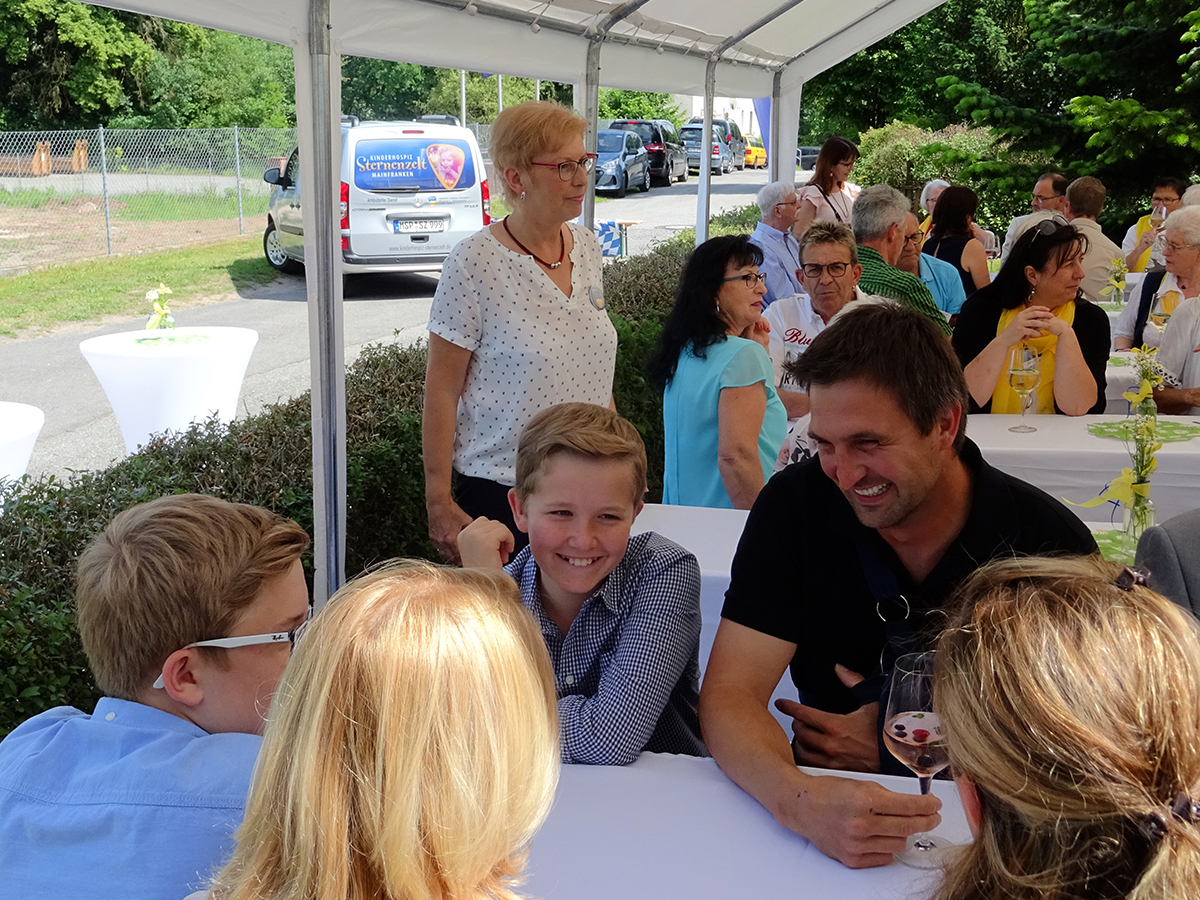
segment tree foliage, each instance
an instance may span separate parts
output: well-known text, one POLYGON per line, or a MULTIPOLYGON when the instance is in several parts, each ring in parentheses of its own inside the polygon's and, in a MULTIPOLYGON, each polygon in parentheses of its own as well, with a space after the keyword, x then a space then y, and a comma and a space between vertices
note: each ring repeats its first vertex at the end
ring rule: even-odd
POLYGON ((678 128, 686 121, 683 109, 674 102, 671 93, 642 92, 602 88, 599 93, 599 119, 629 118, 640 119, 664 119, 670 121, 678 128))
POLYGON ((370 58, 346 56, 342 60, 342 112, 365 119, 388 120, 410 119, 426 111, 425 104, 438 80, 438 70, 432 67, 370 58))
MULTIPOLYGON (((466 82, 466 106, 467 122, 491 123, 499 113, 498 83, 496 74, 485 77, 482 73, 468 72, 466 82)), ((460 72, 456 69, 435 69, 436 77, 435 82, 421 108, 422 112, 430 114, 448 114, 461 116, 460 89, 460 72)), ((535 99, 537 88, 534 80, 507 76, 502 76, 503 105, 507 107, 535 99)), ((543 100, 551 100, 570 106, 573 102, 572 86, 543 80, 540 95, 543 100)))

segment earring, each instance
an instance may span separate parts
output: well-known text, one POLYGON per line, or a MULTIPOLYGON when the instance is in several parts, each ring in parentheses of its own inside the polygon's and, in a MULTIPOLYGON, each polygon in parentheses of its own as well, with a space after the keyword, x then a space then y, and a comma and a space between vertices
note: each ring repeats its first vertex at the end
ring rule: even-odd
POLYGON ((518 199, 520 201, 524 201, 526 198, 526 192, 522 191, 518 199))
POLYGON ((719 301, 717 301, 716 304, 716 311, 718 315, 719 317, 721 313, 721 307, 720 309, 719 301))

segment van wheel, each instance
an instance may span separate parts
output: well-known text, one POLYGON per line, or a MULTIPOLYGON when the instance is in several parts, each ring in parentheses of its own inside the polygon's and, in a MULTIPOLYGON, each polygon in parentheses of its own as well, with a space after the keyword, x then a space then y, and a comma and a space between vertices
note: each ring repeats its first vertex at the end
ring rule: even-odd
POLYGON ((688 179, 690 173, 690 169, 689 165, 685 163, 685 164, 682 168, 681 173, 676 180, 680 183, 686 183, 688 179))
POLYGON ((287 256, 279 240, 275 224, 270 220, 265 231, 263 241, 264 253, 269 264, 278 271, 287 274, 298 274, 303 272, 303 264, 287 256))
POLYGON ((615 192, 615 197, 622 198, 626 196, 628 185, 628 176, 626 172, 623 172, 620 184, 615 192))
POLYGON ((645 193, 650 191, 651 187, 651 174, 649 166, 644 167, 644 173, 642 187, 642 192, 645 193))

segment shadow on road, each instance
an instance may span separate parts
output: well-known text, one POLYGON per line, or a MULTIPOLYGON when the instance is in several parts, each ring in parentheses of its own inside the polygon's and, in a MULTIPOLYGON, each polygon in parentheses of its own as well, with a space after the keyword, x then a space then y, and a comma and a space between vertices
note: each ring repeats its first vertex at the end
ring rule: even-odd
MULTIPOLYGON (((436 289, 438 279, 436 274, 389 273, 350 275, 345 279, 343 291, 344 301, 351 302, 430 298, 436 289)), ((275 281, 264 284, 261 275, 257 278, 237 278, 233 271, 242 261, 230 267, 237 293, 241 298, 303 303, 307 302, 307 292, 304 275, 289 275, 279 274, 275 281)))
MULTIPOLYGON (((668 186, 655 186, 648 192, 631 190, 622 201, 627 202, 636 202, 640 200, 649 200, 667 193, 680 196, 698 197, 698 178, 694 173, 686 183, 673 183, 668 186)), ((711 181, 710 191, 711 195, 741 195, 747 192, 746 183, 723 183, 724 176, 714 176, 711 181)), ((600 217, 605 204, 597 203, 597 217, 600 217)), ((597 195, 597 199, 618 199, 605 195, 597 195)), ((763 171, 762 185, 767 183, 766 172, 763 171)))

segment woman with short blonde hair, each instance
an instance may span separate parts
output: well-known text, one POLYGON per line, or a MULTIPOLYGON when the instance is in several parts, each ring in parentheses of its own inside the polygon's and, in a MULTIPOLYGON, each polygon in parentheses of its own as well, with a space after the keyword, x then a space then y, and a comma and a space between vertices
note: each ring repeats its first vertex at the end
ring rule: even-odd
POLYGON ((401 562, 364 576, 340 590, 299 641, 272 704, 255 778, 236 852, 211 889, 212 900, 459 900, 516 897, 510 886, 523 867, 524 849, 551 806, 559 769, 556 700, 551 666, 538 628, 522 606, 515 583, 501 572, 450 569, 419 562, 401 562))
POLYGON ((958 609, 937 645, 934 704, 947 728, 951 762, 976 840, 951 863, 935 900, 1140 900, 1200 897, 1200 635, 1191 614, 1145 587, 1140 574, 1094 557, 1009 559, 985 565, 961 590, 958 609))
POLYGON ((446 259, 429 316, 429 348, 422 436, 429 537, 447 560, 458 560, 457 535, 476 516, 503 522, 516 537, 518 551, 528 539, 515 525, 507 496, 515 481, 517 445, 522 428, 541 410, 567 401, 611 406, 617 336, 604 308, 601 247, 594 233, 573 221, 580 215, 596 157, 584 148, 585 121, 573 111, 543 100, 506 108, 493 123, 489 144, 495 178, 499 178, 511 213, 455 245, 446 259))

